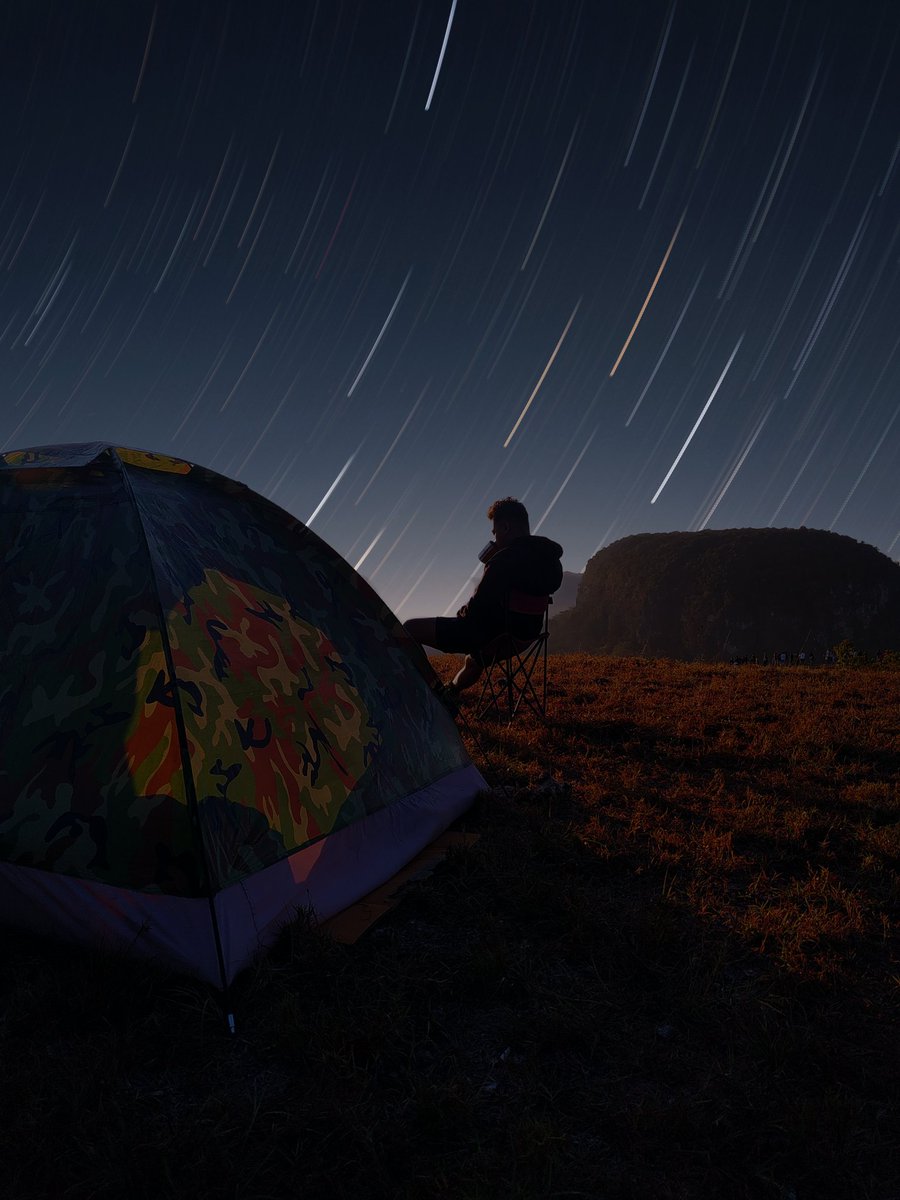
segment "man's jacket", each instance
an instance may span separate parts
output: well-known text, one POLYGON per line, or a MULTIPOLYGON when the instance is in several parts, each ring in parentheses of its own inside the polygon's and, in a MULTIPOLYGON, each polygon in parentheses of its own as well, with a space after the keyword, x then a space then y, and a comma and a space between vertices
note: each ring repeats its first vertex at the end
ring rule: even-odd
MULTIPOLYGON (((499 551, 485 564, 483 576, 471 598, 458 612, 458 616, 472 622, 480 629, 493 634, 504 632, 506 627, 505 602, 508 591, 515 590, 538 596, 548 596, 560 588, 563 577, 561 558, 563 549, 561 545, 543 536, 526 536, 517 539, 499 551)), ((542 627, 542 617, 512 613, 509 618, 509 632, 524 638, 536 636, 542 627)))

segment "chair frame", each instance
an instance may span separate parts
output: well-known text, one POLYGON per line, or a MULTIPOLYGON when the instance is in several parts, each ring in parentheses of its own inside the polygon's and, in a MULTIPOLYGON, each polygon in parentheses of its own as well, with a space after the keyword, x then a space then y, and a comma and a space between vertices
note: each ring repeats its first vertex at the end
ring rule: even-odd
POLYGON ((480 656, 485 668, 484 680, 475 710, 476 719, 481 719, 496 708, 505 717, 506 725, 511 724, 523 704, 543 723, 547 724, 547 664, 549 633, 549 609, 553 596, 537 596, 513 590, 508 594, 505 605, 507 629, 481 649, 480 656), (536 615, 543 612, 543 627, 539 634, 529 639, 518 638, 509 631, 509 613, 536 615), (539 663, 541 667, 537 690, 532 678, 539 663))

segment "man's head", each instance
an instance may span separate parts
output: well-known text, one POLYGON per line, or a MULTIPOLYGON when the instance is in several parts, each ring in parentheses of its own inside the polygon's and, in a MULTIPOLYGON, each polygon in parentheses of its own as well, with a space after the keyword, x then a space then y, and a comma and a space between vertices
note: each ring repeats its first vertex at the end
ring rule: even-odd
POLYGON ((488 518, 492 523, 492 532, 495 544, 499 550, 517 538, 529 536, 530 532, 529 518, 525 505, 511 497, 505 497, 492 503, 487 513, 488 518))

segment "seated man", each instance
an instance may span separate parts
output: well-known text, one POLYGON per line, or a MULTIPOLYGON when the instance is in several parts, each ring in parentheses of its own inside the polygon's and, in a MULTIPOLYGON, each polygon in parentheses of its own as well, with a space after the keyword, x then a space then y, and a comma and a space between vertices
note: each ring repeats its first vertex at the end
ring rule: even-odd
POLYGON ((478 681, 485 668, 479 651, 506 631, 525 640, 534 639, 542 629, 542 616, 510 613, 508 631, 505 603, 508 592, 514 590, 544 597, 558 590, 562 582, 561 545, 543 536, 531 536, 527 509, 517 500, 507 497, 493 502, 486 515, 492 522, 493 540, 479 556, 485 565, 483 575, 471 598, 458 611, 456 618, 415 618, 403 623, 407 632, 420 643, 448 653, 463 653, 468 656, 446 692, 451 698, 478 681))

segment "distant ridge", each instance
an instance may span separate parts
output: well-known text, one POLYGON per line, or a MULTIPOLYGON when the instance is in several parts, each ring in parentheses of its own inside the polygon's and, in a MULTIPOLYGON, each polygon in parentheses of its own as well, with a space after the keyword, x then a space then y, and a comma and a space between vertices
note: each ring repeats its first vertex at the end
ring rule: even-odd
POLYGON ((562 584, 558 590, 553 596, 553 601, 551 613, 555 614, 574 607, 577 599, 578 589, 583 578, 583 574, 569 571, 564 571, 562 584))
POLYGON ((900 565, 871 545, 829 531, 806 529, 751 529, 639 534, 621 539, 598 552, 588 561, 574 608, 551 617, 551 650, 558 653, 575 652, 707 660, 805 650, 821 661, 825 650, 848 638, 864 652, 900 648, 900 565))

